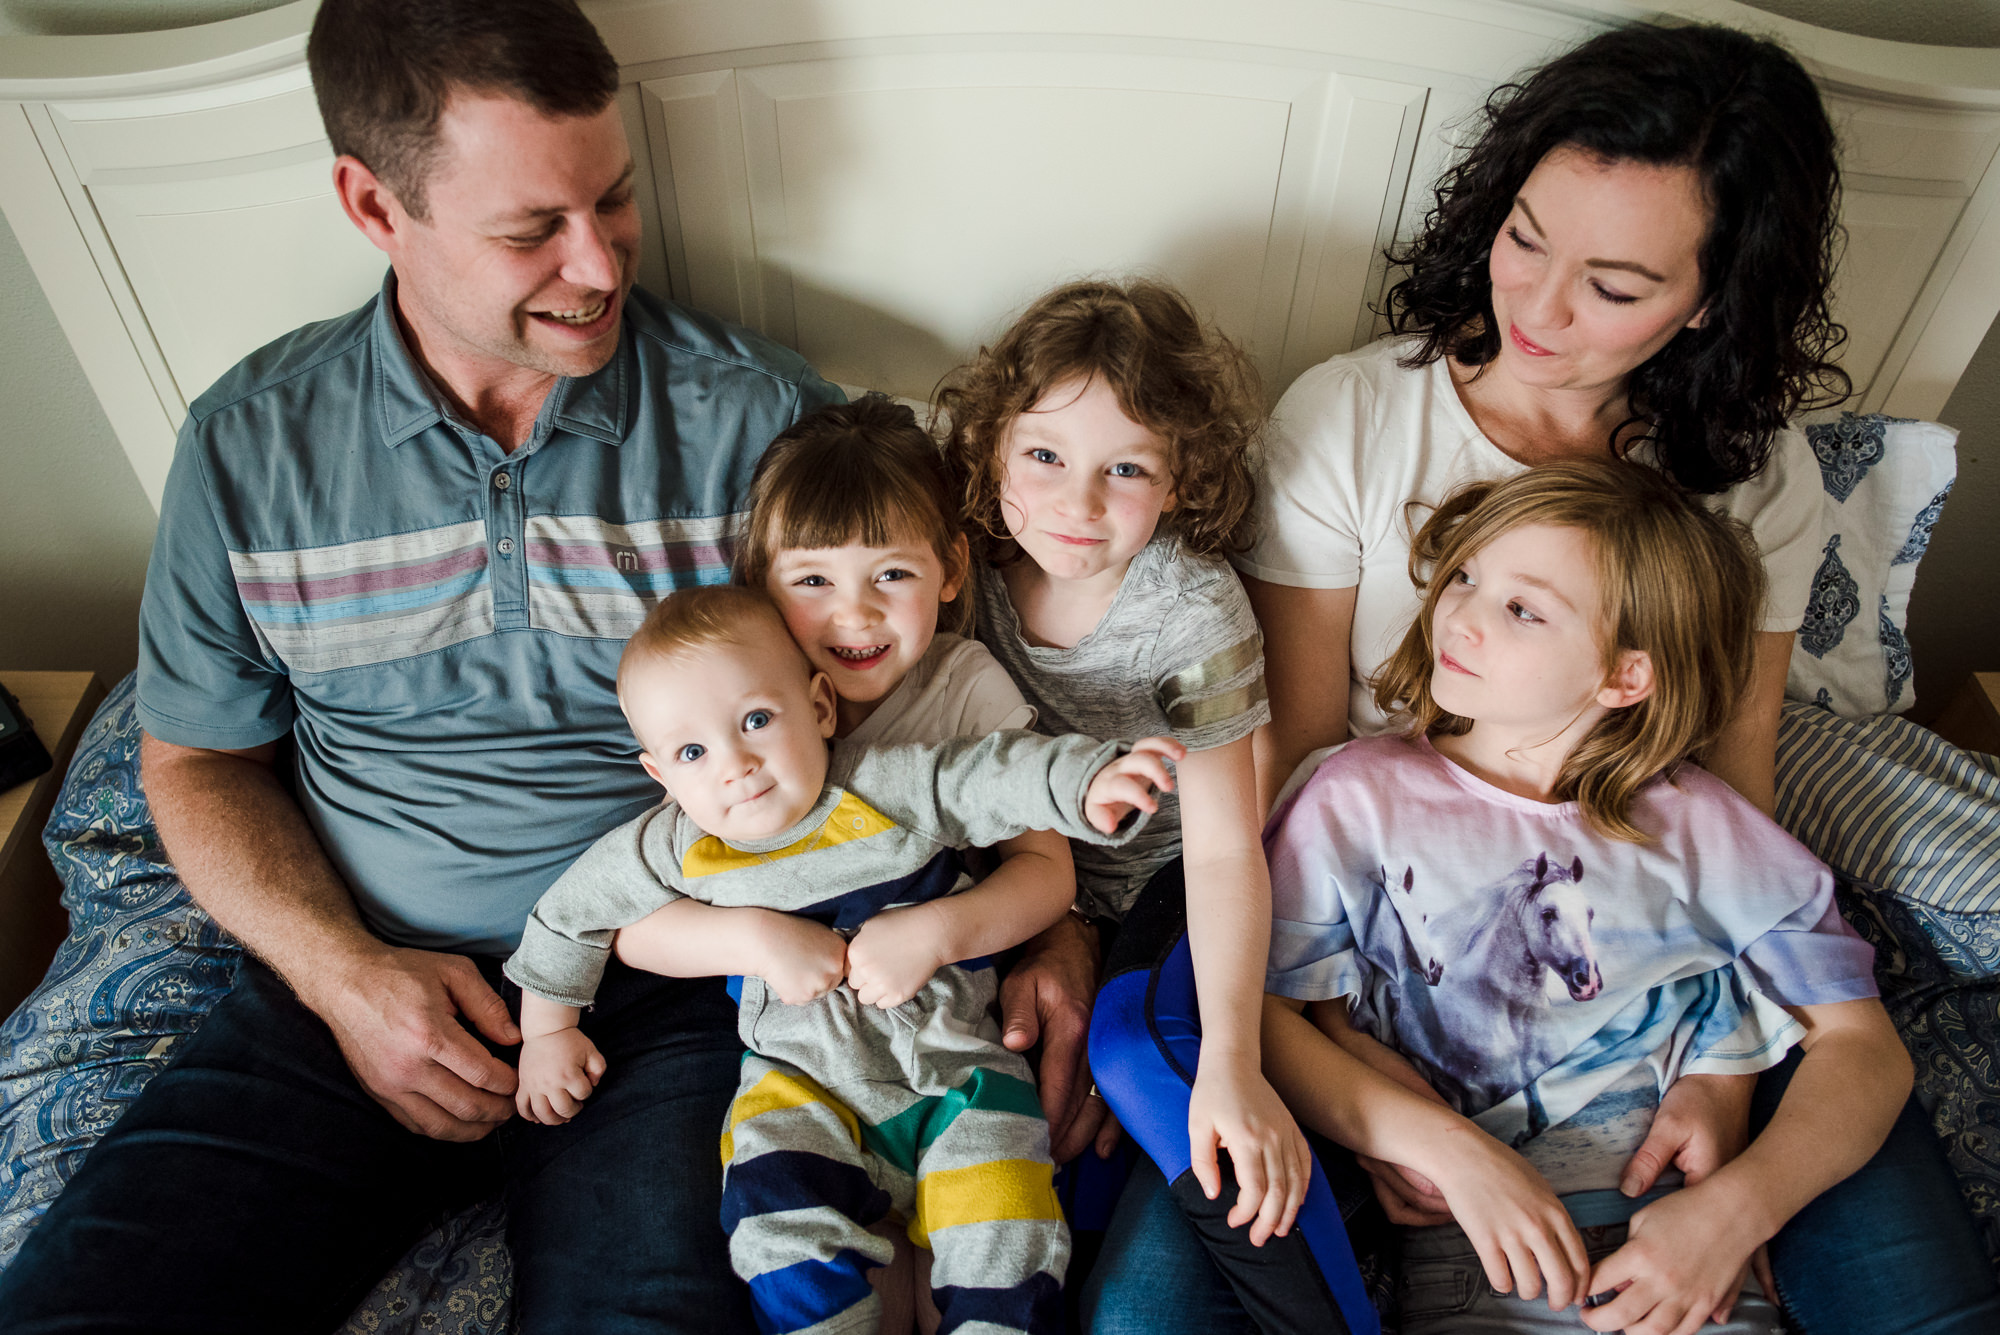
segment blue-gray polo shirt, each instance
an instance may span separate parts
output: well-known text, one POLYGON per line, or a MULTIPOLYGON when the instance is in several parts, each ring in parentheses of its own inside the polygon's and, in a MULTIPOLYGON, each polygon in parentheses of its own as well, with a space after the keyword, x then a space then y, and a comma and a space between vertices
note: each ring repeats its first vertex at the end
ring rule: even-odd
POLYGON ((396 328, 393 273, 380 296, 346 317, 300 329, 249 356, 192 405, 170 470, 142 606, 137 710, 147 732, 176 745, 243 749, 294 736, 298 801, 374 931, 394 943, 493 954, 512 952, 534 901, 596 838, 658 800, 613 694, 621 647, 653 604, 676 587, 726 581, 731 544, 754 464, 771 438, 806 411, 844 398, 794 353, 749 332, 634 290, 626 306, 619 350, 601 371, 554 386, 525 445, 511 454, 443 409, 396 328))

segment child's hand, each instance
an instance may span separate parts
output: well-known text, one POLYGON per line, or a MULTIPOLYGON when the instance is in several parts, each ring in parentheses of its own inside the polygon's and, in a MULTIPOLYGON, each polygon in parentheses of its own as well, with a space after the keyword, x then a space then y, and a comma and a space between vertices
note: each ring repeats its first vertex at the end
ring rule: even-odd
POLYGON ((1092 827, 1107 835, 1113 833, 1134 808, 1151 813, 1159 810, 1154 791, 1171 792, 1175 786, 1165 760, 1179 761, 1185 757, 1186 747, 1169 737, 1151 737, 1135 742, 1130 752, 1109 763, 1093 777, 1086 792, 1083 814, 1092 827))
POLYGON ((1653 1202, 1632 1216, 1627 1243, 1598 1263, 1586 1282, 1589 1295, 1617 1292, 1615 1299, 1583 1312, 1584 1325, 1596 1331, 1630 1330, 1648 1335, 1693 1335, 1707 1320, 1733 1307, 1752 1254, 1764 1241, 1753 1225, 1759 1213, 1713 1197, 1699 1186, 1690 1186, 1653 1202))
POLYGON ((758 974, 785 1005, 803 1005, 818 999, 838 984, 846 973, 849 943, 830 928, 808 918, 775 911, 761 911, 764 917, 758 928, 762 959, 758 974))
POLYGON ((516 1106, 521 1118, 551 1126, 562 1125, 575 1116, 606 1070, 606 1061, 590 1039, 574 1026, 524 1039, 519 1061, 516 1106))
POLYGON ((1289 1232, 1305 1194, 1310 1175, 1310 1151, 1289 1110, 1257 1069, 1247 1064, 1204 1060, 1199 1066, 1189 1108, 1189 1129, 1193 1172, 1209 1200, 1218 1199, 1222 1186, 1217 1149, 1228 1149, 1239 1185, 1239 1196, 1226 1218, 1231 1228, 1250 1224, 1249 1239, 1256 1246, 1289 1232))
POLYGON ((1467 1122, 1440 1147, 1441 1155, 1430 1173, 1477 1252, 1490 1285, 1497 1291, 1533 1300, 1546 1289, 1550 1309, 1560 1311, 1588 1295, 1589 1260, 1579 1232, 1544 1178, 1517 1153, 1467 1122))
POLYGON ((934 905, 921 904, 883 911, 868 920, 847 944, 847 980, 861 1003, 888 1009, 913 998, 945 962, 934 905))

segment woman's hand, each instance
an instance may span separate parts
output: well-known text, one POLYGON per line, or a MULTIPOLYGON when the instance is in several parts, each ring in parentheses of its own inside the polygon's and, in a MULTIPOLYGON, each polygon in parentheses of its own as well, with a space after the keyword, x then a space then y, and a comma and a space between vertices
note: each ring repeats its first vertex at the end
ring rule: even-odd
POLYGON ((1208 1199, 1217 1200, 1223 1187, 1217 1150, 1228 1150, 1239 1186, 1238 1199, 1226 1217, 1231 1228, 1249 1225, 1249 1240, 1258 1247, 1271 1237, 1289 1234, 1310 1178, 1310 1152, 1302 1133, 1285 1105, 1259 1071, 1245 1061, 1212 1058, 1205 1052, 1199 1066, 1189 1106, 1191 1168, 1208 1199))
POLYGON ((1765 1241, 1756 1225, 1761 1213, 1727 1199, 1715 1199, 1698 1184, 1662 1197, 1633 1215, 1626 1244, 1597 1264, 1587 1283, 1590 1295, 1617 1294, 1609 1302, 1583 1310, 1584 1325, 1596 1331, 1624 1331, 1631 1335, 1694 1335, 1708 1319, 1725 1320, 1737 1297, 1752 1254, 1765 1241))

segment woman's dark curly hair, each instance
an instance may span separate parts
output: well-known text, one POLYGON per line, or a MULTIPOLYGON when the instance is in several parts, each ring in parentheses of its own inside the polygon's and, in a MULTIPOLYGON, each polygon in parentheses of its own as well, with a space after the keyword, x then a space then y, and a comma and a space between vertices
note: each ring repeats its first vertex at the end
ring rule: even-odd
POLYGON ((1127 282, 1081 281, 1057 288, 1032 304, 995 344, 946 377, 934 397, 934 423, 945 422, 944 450, 963 487, 964 519, 984 560, 1007 561, 1018 555, 1000 512, 1005 475, 1001 446, 1014 419, 1066 381, 1101 378, 1110 386, 1126 416, 1165 440, 1177 503, 1161 524, 1195 555, 1217 555, 1246 547, 1254 486, 1248 456, 1265 420, 1259 377, 1240 346, 1203 324, 1185 298, 1170 286, 1144 279, 1127 282))
POLYGON ((1692 492, 1718 493, 1761 472, 1776 434, 1800 409, 1846 398, 1851 382, 1830 359, 1847 334, 1831 317, 1827 294, 1841 239, 1835 138, 1816 89, 1796 59, 1775 43, 1721 26, 1660 27, 1637 25, 1604 33, 1488 97, 1478 140, 1441 179, 1421 234, 1390 261, 1409 270, 1387 295, 1389 328, 1422 339, 1405 364, 1426 365, 1447 354, 1470 366, 1485 366, 1499 354, 1500 338, 1491 307, 1489 251, 1529 174, 1552 150, 1570 148, 1603 160, 1692 167, 1699 175, 1712 217, 1698 256, 1706 314, 1631 373, 1627 391, 1632 415, 1612 436, 1643 425, 1664 472, 1692 492))

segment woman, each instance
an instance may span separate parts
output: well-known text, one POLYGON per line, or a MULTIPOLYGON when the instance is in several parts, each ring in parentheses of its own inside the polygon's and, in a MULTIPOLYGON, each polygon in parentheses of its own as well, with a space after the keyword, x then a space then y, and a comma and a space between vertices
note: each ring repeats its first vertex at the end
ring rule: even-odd
MULTIPOLYGON (((1269 431, 1257 543, 1238 563, 1263 629, 1273 721, 1259 739, 1259 779, 1266 802, 1311 752, 1387 726, 1360 685, 1381 665, 1419 605, 1408 575, 1410 516, 1465 481, 1500 478, 1551 460, 1612 454, 1647 463, 1751 526, 1764 556, 1769 588, 1751 683, 1731 724, 1703 761, 1765 812, 1774 810, 1774 749, 1787 665, 1819 556, 1817 464, 1788 420, 1803 407, 1844 396, 1847 380, 1828 359, 1844 336, 1826 305, 1837 236, 1838 177, 1832 132, 1810 78, 1782 48, 1725 28, 1630 28, 1602 35, 1489 98, 1479 139, 1441 181, 1421 235, 1393 261, 1408 271, 1388 295, 1391 338, 1306 371, 1281 400, 1269 431)), ((1805 1332, 2000 1329, 2000 1300, 1933 1137, 1913 1103, 1877 1160, 1798 1217, 1772 1244, 1779 1292, 1805 1332)), ((1157 1173, 1128 1193, 1087 1304, 1105 1331, 1144 1294, 1148 1309, 1191 1313, 1213 1330, 1232 1305, 1175 1217, 1157 1173)), ((1740 1149, 1747 1078, 1678 1082, 1631 1174, 1642 1190, 1668 1162, 1699 1173, 1740 1149)), ((1385 1207, 1397 1222, 1440 1222, 1444 1201, 1390 1166, 1368 1164, 1385 1207)), ((1789 1077, 1789 1065, 1760 1079, 1757 1110, 1766 1118, 1789 1077)))

